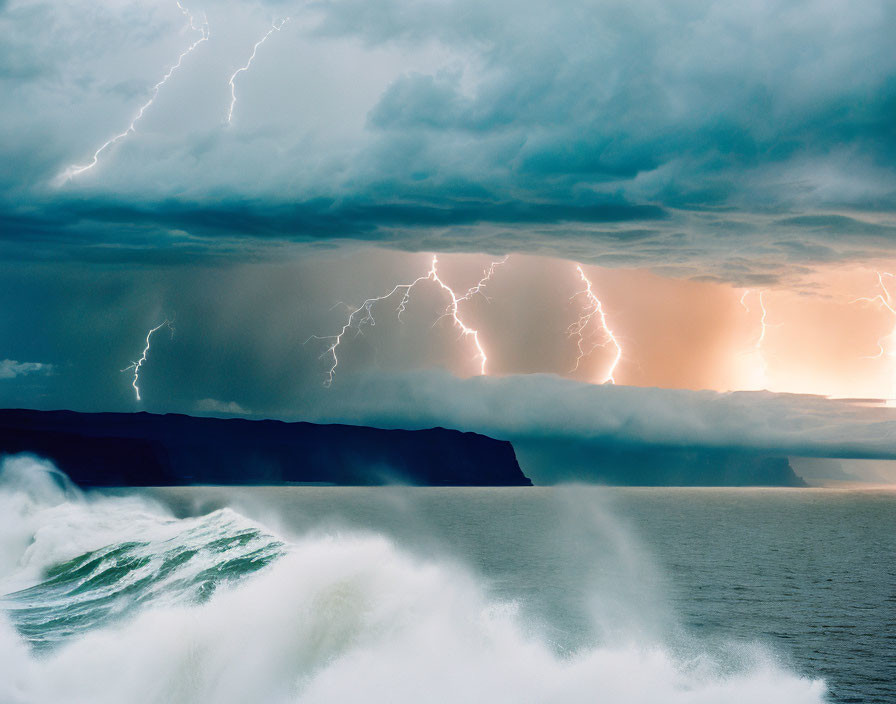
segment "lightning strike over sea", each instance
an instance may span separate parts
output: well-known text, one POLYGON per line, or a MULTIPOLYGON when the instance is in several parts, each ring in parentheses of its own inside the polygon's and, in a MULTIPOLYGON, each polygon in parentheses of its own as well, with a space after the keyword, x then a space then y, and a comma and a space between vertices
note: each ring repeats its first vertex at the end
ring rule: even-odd
POLYGON ((160 324, 150 329, 147 334, 145 340, 145 347, 139 360, 133 362, 122 370, 122 372, 134 369, 134 376, 132 384, 136 394, 136 401, 142 401, 139 386, 139 377, 140 369, 147 360, 151 345, 151 339, 154 333, 164 327, 168 327, 172 335, 174 334, 173 322, 167 319, 160 324))
POLYGON ((270 36, 275 31, 280 31, 283 26, 291 18, 285 17, 279 24, 274 24, 260 40, 255 43, 251 54, 248 60, 244 66, 236 70, 229 79, 232 99, 229 109, 227 119, 228 125, 232 124, 233 113, 237 100, 235 90, 235 80, 239 74, 248 71, 256 55, 259 48, 270 36))
POLYGON ((151 91, 149 99, 141 106, 126 129, 108 140, 96 150, 89 163, 82 165, 71 165, 57 178, 57 182, 61 184, 91 169, 98 164, 100 155, 107 149, 136 131, 136 124, 143 116, 146 111, 153 103, 158 95, 161 88, 171 77, 181 65, 185 57, 194 51, 198 45, 209 39, 209 25, 205 18, 201 25, 197 25, 194 17, 178 0, 177 5, 188 21, 190 30, 200 32, 200 36, 184 51, 180 54, 176 62, 170 67, 161 80, 154 85, 151 91))
POLYGON ((612 344, 616 351, 615 355, 600 383, 616 384, 615 373, 623 355, 623 350, 619 340, 610 327, 602 303, 593 290, 592 282, 587 278, 581 265, 577 265, 576 270, 586 288, 572 295, 571 300, 581 296, 585 296, 586 302, 584 311, 576 322, 570 325, 568 329, 569 335, 577 340, 578 355, 571 371, 576 371, 579 367, 582 359, 599 346, 603 347, 612 344), (596 327, 601 331, 604 341, 593 343, 586 351, 585 346, 587 339, 592 335, 588 331, 592 321, 596 321, 596 327))
POLYGON ((482 278, 473 286, 460 296, 438 275, 438 255, 433 255, 429 271, 410 282, 396 285, 384 295, 367 299, 357 308, 349 308, 349 317, 338 334, 329 336, 311 335, 304 344, 314 339, 330 343, 319 358, 329 358, 331 363, 323 386, 330 387, 334 379, 338 363, 337 349, 350 329, 354 330, 356 335, 361 334, 365 325, 374 326, 373 306, 378 302, 386 300, 402 290, 402 297, 396 309, 399 321, 410 300, 411 292, 418 284, 428 281, 435 283, 448 294, 450 300, 444 311, 433 323, 433 327, 443 318, 447 317, 451 318, 453 326, 459 329, 461 337, 468 337, 472 339, 480 365, 480 375, 486 375, 487 355, 479 337, 479 332, 466 324, 460 316, 459 307, 462 302, 470 300, 478 294, 484 296, 483 290, 493 275, 497 267, 506 263, 508 257, 493 262, 484 270, 482 278))

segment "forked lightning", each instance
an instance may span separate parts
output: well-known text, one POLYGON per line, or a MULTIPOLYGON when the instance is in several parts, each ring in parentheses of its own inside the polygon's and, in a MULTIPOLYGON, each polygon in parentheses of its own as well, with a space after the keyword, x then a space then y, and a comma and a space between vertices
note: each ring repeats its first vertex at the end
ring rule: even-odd
POLYGON ((333 382, 338 364, 337 351, 345 336, 350 330, 354 330, 355 335, 360 334, 365 325, 374 326, 375 322, 373 308, 376 303, 390 298, 399 292, 403 293, 396 310, 399 319, 409 303, 412 290, 419 284, 429 280, 438 285, 449 297, 449 302, 441 316, 432 325, 448 316, 462 336, 471 338, 476 351, 475 357, 479 360, 480 374, 485 375, 486 371, 487 356, 477 330, 471 327, 461 318, 459 307, 462 302, 469 300, 478 294, 484 296, 483 290, 493 275, 497 267, 502 265, 507 261, 507 257, 491 263, 484 272, 482 278, 462 295, 458 296, 455 292, 438 274, 438 255, 433 255, 429 271, 410 282, 396 285, 384 295, 367 299, 358 307, 350 310, 348 319, 338 334, 330 336, 311 335, 305 343, 314 340, 328 341, 328 346, 320 356, 331 360, 324 386, 329 387, 333 382))
POLYGON ((145 342, 145 346, 141 358, 121 370, 122 372, 134 369, 134 375, 132 385, 136 394, 136 401, 142 401, 139 386, 139 376, 141 367, 147 360, 151 345, 151 339, 154 333, 164 327, 168 327, 173 336, 174 330, 172 321, 167 319, 147 332, 145 342))
POLYGON ((585 296, 585 307, 578 320, 569 326, 568 331, 569 335, 575 339, 578 353, 574 366, 571 371, 577 371, 583 358, 599 346, 612 345, 615 350, 614 356, 607 370, 601 379, 601 383, 616 384, 615 374, 623 355, 623 350, 619 339, 610 327, 602 302, 595 293, 591 282, 586 275, 581 265, 577 265, 576 270, 585 288, 572 296, 572 299, 585 296), (591 343, 588 342, 598 330, 603 340, 591 343), (596 332, 590 331, 596 327, 596 332))
MULTIPOLYGON (((896 275, 888 272, 878 272, 877 275, 881 292, 875 296, 871 297, 862 297, 854 300, 853 302, 866 302, 877 303, 890 313, 892 317, 896 318, 896 302, 893 295, 885 283, 885 277, 892 278, 896 278, 896 275)), ((873 359, 878 359, 887 354, 884 344, 886 340, 891 338, 896 339, 896 326, 892 331, 878 339, 878 353, 866 358, 873 359)), ((895 350, 891 355, 896 356, 895 350)))
POLYGON ((135 132, 137 123, 155 100, 161 88, 181 65, 185 57, 195 50, 197 46, 209 39, 209 28, 207 20, 203 20, 202 24, 197 26, 193 15, 178 1, 177 6, 187 18, 191 29, 200 32, 200 37, 193 42, 185 51, 181 53, 174 65, 170 68, 160 81, 153 86, 149 99, 141 106, 128 126, 126 130, 112 137, 96 150, 90 162, 86 164, 69 166, 57 179, 61 182, 65 182, 91 169, 96 166, 102 153, 110 147, 135 132))

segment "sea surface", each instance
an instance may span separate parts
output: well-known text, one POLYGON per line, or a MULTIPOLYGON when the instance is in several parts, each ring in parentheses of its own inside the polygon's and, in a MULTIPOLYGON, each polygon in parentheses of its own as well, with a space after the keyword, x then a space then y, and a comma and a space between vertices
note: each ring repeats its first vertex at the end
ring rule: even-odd
POLYGON ((204 487, 81 493, 45 463, 14 457, 0 468, 0 702, 453 702, 772 703, 896 701, 896 492, 877 489, 694 489, 593 487, 471 488, 204 487))

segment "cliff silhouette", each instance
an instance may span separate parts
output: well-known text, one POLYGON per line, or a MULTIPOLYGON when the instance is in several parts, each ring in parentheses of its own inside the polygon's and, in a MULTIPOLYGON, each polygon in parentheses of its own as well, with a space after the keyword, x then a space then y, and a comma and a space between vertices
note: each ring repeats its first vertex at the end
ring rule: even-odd
POLYGON ((77 484, 83 486, 168 486, 198 484, 244 485, 296 483, 322 483, 340 485, 372 485, 396 483, 430 486, 528 486, 532 483, 522 472, 511 444, 474 433, 438 428, 423 430, 386 430, 363 426, 261 420, 206 418, 178 414, 120 413, 88 413, 7 409, 0 411, 0 454, 29 452, 51 460, 77 484))

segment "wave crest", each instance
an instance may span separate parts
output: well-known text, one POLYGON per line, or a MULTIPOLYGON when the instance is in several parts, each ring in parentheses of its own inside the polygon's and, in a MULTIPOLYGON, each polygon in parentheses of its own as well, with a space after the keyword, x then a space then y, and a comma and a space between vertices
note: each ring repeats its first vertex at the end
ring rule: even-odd
POLYGON ((590 702, 686 704, 814 703, 824 701, 825 684, 800 678, 777 665, 773 657, 759 649, 727 660, 696 645, 686 653, 650 641, 639 646, 604 644, 563 656, 533 632, 514 603, 496 603, 478 578, 449 560, 413 557, 385 536, 337 533, 309 534, 287 541, 228 508, 196 518, 177 519, 144 502, 123 498, 28 496, 5 483, 0 472, 0 502, 17 502, 35 537, 4 582, 33 581, 4 598, 9 621, 0 620, 0 701, 38 703, 48 702, 301 702, 310 704, 340 702, 590 702), (35 624, 52 613, 63 619, 98 608, 93 602, 132 605, 115 619, 106 614, 58 629, 52 647, 37 653, 19 609, 35 608, 35 624), (67 537, 60 525, 80 533, 67 537))

